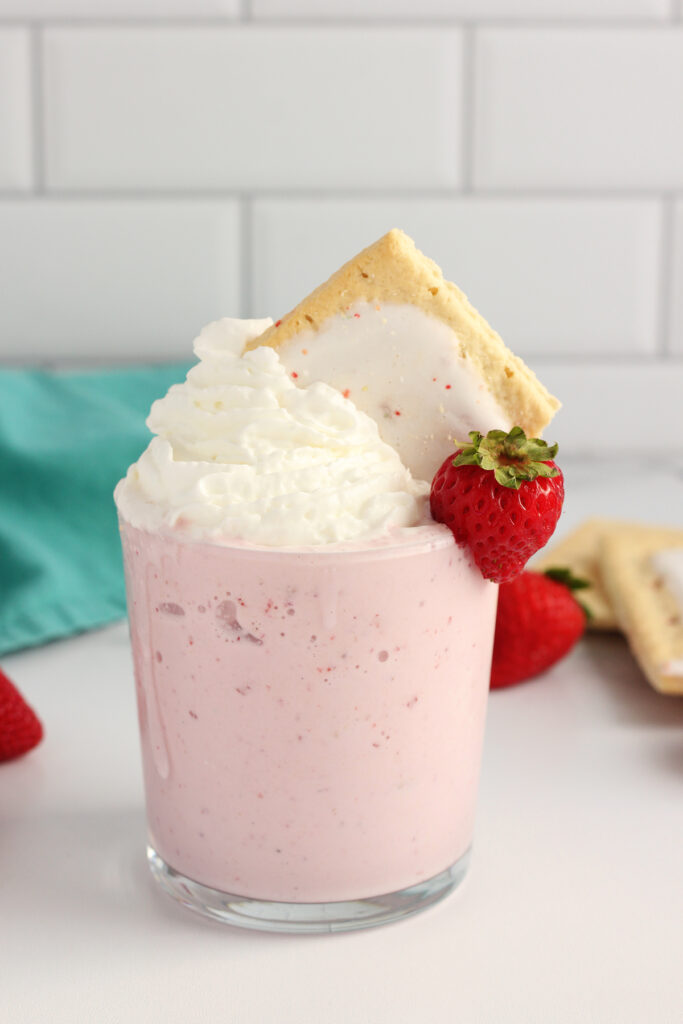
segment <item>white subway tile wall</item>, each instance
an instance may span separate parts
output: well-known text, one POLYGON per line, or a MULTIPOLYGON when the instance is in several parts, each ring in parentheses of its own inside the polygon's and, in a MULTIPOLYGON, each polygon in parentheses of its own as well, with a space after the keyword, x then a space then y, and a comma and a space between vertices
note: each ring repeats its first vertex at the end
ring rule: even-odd
POLYGON ((72 28, 48 32, 45 41, 45 108, 48 186, 58 189, 281 188, 456 187, 460 184, 461 34, 457 29, 311 29, 191 28, 172 26, 164 28, 72 28))
POLYGON ((482 30, 476 42, 475 127, 474 185, 485 188, 525 188, 674 189, 683 182, 683 28, 647 28, 635 29, 556 29, 482 30))
POLYGON ((670 0, 252 0, 251 9, 256 17, 290 19, 309 17, 332 18, 412 18, 429 16, 478 20, 533 18, 552 20, 557 19, 579 18, 603 20, 668 18, 671 12, 670 0))
POLYGON ((242 10, 242 0, 0 0, 0 17, 40 18, 53 20, 76 18, 92 19, 135 18, 214 17, 220 16, 237 18, 242 10))
MULTIPOLYGON (((671 309, 671 324, 672 348, 679 356, 683 356, 683 201, 679 201, 675 206, 673 231, 674 237, 674 257, 670 295, 671 309)), ((683 391, 682 389, 680 402, 683 407, 683 391)))
POLYGON ((0 303, 0 334, 4 353, 21 362, 32 353, 52 362, 65 356, 82 361, 96 356, 100 361, 192 359, 191 342, 202 324, 240 308, 241 276, 239 213, 236 202, 207 200, 168 202, 57 200, 45 198, 16 203, 0 200, 0 259, 3 299, 0 303))
MULTIPOLYGON (((673 451, 681 458, 681 395, 683 391, 683 361, 672 363, 664 372, 657 364, 609 360, 586 363, 540 360, 533 361, 534 370, 547 387, 562 399, 563 406, 546 432, 551 439, 558 442, 564 454, 583 454, 596 460, 610 461, 610 455, 648 453, 653 465, 673 451)), ((681 508, 671 508, 670 513, 672 521, 681 521, 681 508)), ((623 518, 628 518, 630 512, 626 507, 623 518)))
POLYGON ((597 429, 619 450, 648 445, 643 424, 660 429, 665 447, 681 448, 683 417, 683 2, 670 0, 0 0, 0 363, 58 364, 183 359, 201 324, 220 315, 279 315, 357 250, 393 226, 401 226, 435 259, 565 404, 552 431, 570 453, 590 450, 597 429))
POLYGON ((30 35, 25 29, 12 28, 0 28, 0 189, 29 189, 32 184, 32 98, 30 60, 30 35))

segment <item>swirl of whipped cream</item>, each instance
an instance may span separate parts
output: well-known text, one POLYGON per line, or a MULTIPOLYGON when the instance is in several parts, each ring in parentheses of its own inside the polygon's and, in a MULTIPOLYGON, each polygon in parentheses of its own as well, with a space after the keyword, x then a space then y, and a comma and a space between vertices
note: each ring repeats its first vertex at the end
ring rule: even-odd
POLYGON ((417 525, 430 521, 426 509, 427 483, 414 480, 394 449, 380 439, 376 423, 334 388, 320 382, 301 388, 295 385, 272 348, 262 347, 243 354, 244 345, 270 325, 271 321, 222 319, 205 327, 193 345, 200 362, 190 370, 184 383, 172 386, 165 397, 154 403, 146 423, 155 436, 114 493, 121 516, 136 528, 181 530, 194 538, 226 543, 236 540, 267 546, 304 546, 380 538, 394 528, 417 525))

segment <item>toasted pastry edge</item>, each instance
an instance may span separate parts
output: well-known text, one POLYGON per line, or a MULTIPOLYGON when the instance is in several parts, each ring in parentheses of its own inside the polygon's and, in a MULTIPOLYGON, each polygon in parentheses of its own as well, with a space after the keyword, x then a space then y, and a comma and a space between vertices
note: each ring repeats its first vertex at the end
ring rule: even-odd
POLYGON ((590 612, 587 622, 587 629, 598 631, 614 631, 619 629, 619 625, 603 583, 599 561, 599 550, 600 540, 606 530, 621 525, 607 520, 593 518, 586 521, 556 543, 542 550, 530 566, 534 571, 542 571, 554 567, 565 567, 570 569, 575 575, 584 579, 590 584, 589 588, 577 592, 577 598, 590 612))
POLYGON ((683 674, 672 674, 665 671, 666 665, 683 658, 683 615, 676 599, 651 565, 650 557, 658 551, 668 548, 683 546, 683 530, 652 527, 635 526, 630 528, 624 527, 603 537, 600 557, 604 582, 618 619, 633 652, 650 683, 658 691, 665 694, 683 694, 683 674))
POLYGON ((520 425, 529 436, 539 435, 549 422, 560 405, 519 357, 515 356, 456 286, 445 280, 437 264, 422 254, 407 235, 398 229, 393 229, 349 261, 274 325, 247 345, 247 349, 268 345, 276 349, 289 339, 304 332, 308 335, 316 333, 330 317, 341 314, 357 303, 411 304, 450 326, 455 333, 459 353, 469 360, 511 422, 520 425))

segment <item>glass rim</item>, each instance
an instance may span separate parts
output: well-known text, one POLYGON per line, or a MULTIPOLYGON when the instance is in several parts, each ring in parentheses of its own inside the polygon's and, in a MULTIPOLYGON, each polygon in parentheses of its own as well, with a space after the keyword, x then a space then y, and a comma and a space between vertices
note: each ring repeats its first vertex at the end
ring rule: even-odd
POLYGON ((151 537, 166 543, 182 546, 211 548, 215 551, 223 551, 237 557, 268 557, 283 560, 301 561, 308 559, 331 562, 340 559, 366 561, 403 557, 456 548, 464 554, 465 550, 457 544, 451 531, 445 526, 435 522, 400 528, 394 534, 373 540, 336 542, 332 544, 320 545, 277 546, 261 545, 246 541, 232 541, 227 543, 170 529, 148 529, 134 525, 119 512, 118 517, 121 532, 129 531, 151 537))

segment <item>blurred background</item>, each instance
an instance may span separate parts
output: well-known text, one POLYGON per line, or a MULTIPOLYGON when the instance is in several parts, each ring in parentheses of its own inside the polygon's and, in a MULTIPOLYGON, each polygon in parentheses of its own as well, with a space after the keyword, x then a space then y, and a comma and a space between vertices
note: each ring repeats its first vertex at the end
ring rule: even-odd
POLYGON ((592 451, 596 432, 623 453, 655 449, 659 458, 681 449, 683 376, 683 0, 0 0, 0 355, 3 365, 78 368, 191 359, 191 341, 204 323, 222 316, 279 316, 346 259, 394 225, 403 227, 458 285, 565 405, 552 428, 566 455, 592 451))

